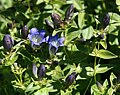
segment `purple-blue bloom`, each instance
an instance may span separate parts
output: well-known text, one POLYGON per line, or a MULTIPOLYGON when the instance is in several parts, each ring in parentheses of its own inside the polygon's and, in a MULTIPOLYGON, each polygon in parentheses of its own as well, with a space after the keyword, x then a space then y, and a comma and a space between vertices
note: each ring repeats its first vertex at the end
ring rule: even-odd
POLYGON ((50 55, 54 55, 57 51, 60 46, 64 46, 63 41, 66 39, 64 37, 60 38, 58 38, 58 34, 54 35, 56 36, 50 36, 48 39, 49 47, 49 51, 50 55))
POLYGON ((30 30, 30 34, 28 34, 28 37, 31 42, 32 47, 33 46, 36 45, 34 46, 38 46, 42 43, 45 42, 45 36, 44 38, 46 31, 44 30, 40 30, 39 32, 37 28, 33 28, 30 30))

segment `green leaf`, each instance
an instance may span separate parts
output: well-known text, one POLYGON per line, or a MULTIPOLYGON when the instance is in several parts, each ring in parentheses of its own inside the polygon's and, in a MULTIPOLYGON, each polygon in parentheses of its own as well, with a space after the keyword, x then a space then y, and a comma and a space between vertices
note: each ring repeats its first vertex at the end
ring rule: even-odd
POLYGON ((93 72, 95 70, 91 67, 86 67, 85 69, 88 71, 93 72))
POLYGON ((69 44, 67 43, 69 43, 74 39, 78 37, 81 33, 81 31, 79 30, 75 31, 74 31, 70 33, 66 36, 64 44, 67 45, 69 44))
POLYGON ((58 79, 63 78, 63 73, 60 67, 61 66, 57 66, 53 72, 52 75, 52 79, 55 80, 60 80, 58 79))
POLYGON ((38 5, 44 2, 44 0, 37 0, 36 5, 38 5))
POLYGON ((47 88, 48 92, 56 92, 57 90, 58 89, 54 89, 52 85, 51 87, 49 87, 47 88))
POLYGON ((120 5, 120 0, 116 0, 116 4, 119 5, 120 5))
POLYGON ((29 92, 32 88, 33 86, 33 82, 29 84, 26 89, 25 92, 29 92))
POLYGON ((94 72, 87 72, 87 76, 88 76, 92 77, 94 74, 94 72))
POLYGON ((35 86, 28 90, 31 92, 35 91, 36 90, 40 89, 40 86, 39 85, 35 86))
POLYGON ((111 73, 110 78, 111 87, 114 87, 114 82, 115 82, 117 78, 114 74, 115 73, 111 73))
POLYGON ((104 59, 111 59, 119 57, 118 56, 107 50, 104 50, 102 49, 98 51, 96 56, 104 59))
POLYGON ((111 18, 110 23, 118 26, 119 24, 120 26, 120 15, 116 13, 109 13, 109 14, 111 18))
POLYGON ((2 4, 6 9, 12 7, 13 3, 13 0, 1 0, 1 4, 2 2, 1 6, 2 4))
POLYGON ((111 68, 105 67, 98 67, 96 70, 96 74, 103 73, 104 73, 113 68, 112 66, 111 68))
POLYGON ((106 79, 103 84, 103 87, 107 89, 107 87, 109 84, 108 85, 108 80, 106 79))
POLYGON ((85 18, 84 20, 85 13, 84 12, 82 13, 78 13, 78 24, 81 30, 84 26, 85 18))
POLYGON ((94 69, 91 67, 87 67, 85 68, 87 72, 88 77, 89 76, 93 76, 94 74, 94 69))
POLYGON ((114 90, 111 86, 108 90, 108 95, 113 95, 114 90))
POLYGON ((84 9, 84 1, 78 0, 72 0, 75 8, 80 11, 80 10, 84 9))
POLYGON ((60 92, 61 94, 59 95, 72 95, 70 90, 69 92, 68 89, 65 93, 62 89, 60 92))
POLYGON ((100 44, 104 47, 102 48, 107 49, 107 45, 106 41, 100 41, 100 44))
POLYGON ((15 54, 12 58, 11 60, 10 56, 6 57, 5 63, 5 67, 6 66, 12 65, 18 58, 20 56, 15 54))
POLYGON ((75 68, 74 67, 73 65, 67 65, 63 70, 63 72, 71 68, 75 68))
POLYGON ((120 6, 118 6, 119 11, 120 13, 120 6))
POLYGON ((95 84, 91 86, 91 95, 102 95, 102 92, 100 92, 96 85, 97 84, 95 84))
POLYGON ((48 90, 47 92, 46 88, 42 88, 44 89, 38 90, 38 91, 33 94, 35 95, 49 95, 48 90))
POLYGON ((83 30, 82 31, 83 38, 88 39, 89 39, 93 36, 93 32, 94 30, 92 26, 89 27, 83 30))

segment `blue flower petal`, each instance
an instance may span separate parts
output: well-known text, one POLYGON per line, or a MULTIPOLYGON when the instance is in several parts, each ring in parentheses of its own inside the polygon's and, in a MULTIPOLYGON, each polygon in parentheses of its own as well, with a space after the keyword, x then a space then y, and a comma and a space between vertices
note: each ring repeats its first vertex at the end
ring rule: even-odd
POLYGON ((46 39, 44 37, 41 42, 46 42, 46 39))
POLYGON ((59 40, 58 39, 58 34, 54 35, 56 36, 50 36, 48 41, 51 42, 59 40))
POLYGON ((37 28, 33 28, 30 30, 30 34, 39 34, 38 29, 37 28))
POLYGON ((64 43, 65 38, 63 37, 58 39, 59 45, 60 46, 64 46, 63 41, 64 43))
POLYGON ((48 41, 49 43, 49 37, 48 35, 45 39, 46 44, 48 41))
POLYGON ((41 31, 40 29, 40 34, 41 36, 45 36, 46 31, 42 29, 41 31))
POLYGON ((32 36, 31 34, 30 34, 28 34, 28 37, 31 42, 32 36))

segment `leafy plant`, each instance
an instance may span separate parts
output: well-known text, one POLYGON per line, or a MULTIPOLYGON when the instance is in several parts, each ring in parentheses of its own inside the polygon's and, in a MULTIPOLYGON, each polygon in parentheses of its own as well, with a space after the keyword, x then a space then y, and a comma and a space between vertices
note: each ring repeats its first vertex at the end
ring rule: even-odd
POLYGON ((7 0, 1 0, 0 3, 0 82, 0 94, 5 95, 43 95, 107 95, 119 95, 120 83, 119 75, 120 59, 119 60, 120 49, 119 45, 120 39, 119 35, 120 23, 120 1, 118 0, 80 0, 7 0))

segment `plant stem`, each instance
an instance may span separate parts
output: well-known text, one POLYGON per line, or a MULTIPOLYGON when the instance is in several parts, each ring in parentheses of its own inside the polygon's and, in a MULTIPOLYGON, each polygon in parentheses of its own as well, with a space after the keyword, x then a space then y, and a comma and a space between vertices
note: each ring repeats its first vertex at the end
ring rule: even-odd
POLYGON ((70 60, 70 59, 69 55, 68 55, 65 47, 63 47, 65 53, 68 59, 70 60))
POLYGON ((95 55, 94 66, 94 80, 96 83, 96 63, 97 57, 95 55))
POLYGON ((87 87, 83 95, 85 95, 92 81, 92 78, 91 78, 87 87))

